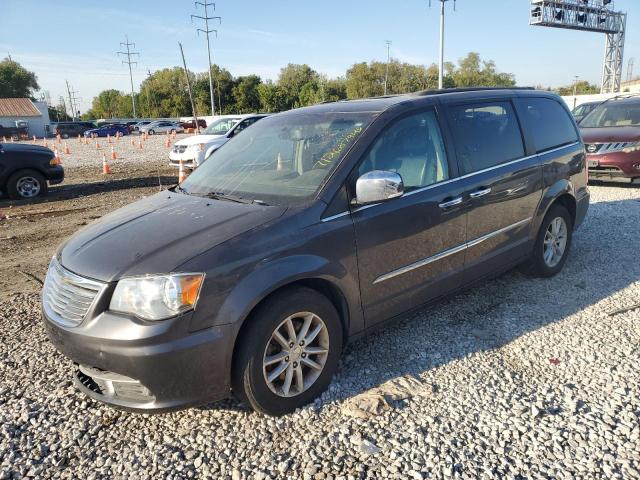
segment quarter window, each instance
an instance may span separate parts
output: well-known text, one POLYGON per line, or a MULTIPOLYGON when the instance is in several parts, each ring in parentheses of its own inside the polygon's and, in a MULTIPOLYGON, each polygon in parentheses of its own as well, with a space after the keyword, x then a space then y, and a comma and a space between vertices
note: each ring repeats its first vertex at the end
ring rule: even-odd
POLYGON ((543 98, 523 98, 518 99, 520 110, 525 117, 523 120, 527 126, 533 137, 537 152, 539 152, 576 142, 578 139, 578 135, 570 118, 568 113, 558 102, 551 99, 543 98))
POLYGON ((448 166, 443 141, 437 119, 433 111, 428 111, 402 118, 394 123, 382 133, 374 143, 359 168, 359 176, 372 170, 380 170, 396 172, 402 177, 406 191, 430 185, 449 178, 448 166))
POLYGON ((502 164, 519 158, 524 157, 524 146, 520 129, 514 110, 510 102, 493 102, 473 105, 457 105, 449 107, 449 119, 461 168, 464 173, 470 173, 502 164))

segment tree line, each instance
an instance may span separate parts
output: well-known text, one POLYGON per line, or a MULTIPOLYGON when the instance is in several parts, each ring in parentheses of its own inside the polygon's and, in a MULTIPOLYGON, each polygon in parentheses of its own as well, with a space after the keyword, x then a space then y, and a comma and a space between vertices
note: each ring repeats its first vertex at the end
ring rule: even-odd
MULTIPOLYGON (((385 62, 372 61, 353 64, 342 77, 329 78, 305 64, 289 64, 281 69, 276 81, 264 80, 258 75, 233 76, 229 71, 216 65, 211 66, 216 107, 216 113, 229 114, 233 113, 276 112, 325 102, 383 95, 387 66, 385 62)), ((138 116, 151 118, 191 116, 191 108, 184 71, 180 66, 156 71, 144 80, 135 96, 138 116)), ((450 62, 445 64, 444 87, 501 86, 508 87, 516 85, 514 74, 498 72, 494 61, 483 61, 478 53, 472 52, 455 64, 450 62)), ((398 94, 438 88, 438 67, 434 64, 426 68, 420 65, 414 65, 393 59, 389 62, 387 78, 387 94, 398 94)), ((133 117, 131 95, 111 88, 102 92, 93 99, 91 108, 82 117, 91 118, 133 117)), ((210 115, 211 110, 208 72, 189 72, 197 116, 210 115)))

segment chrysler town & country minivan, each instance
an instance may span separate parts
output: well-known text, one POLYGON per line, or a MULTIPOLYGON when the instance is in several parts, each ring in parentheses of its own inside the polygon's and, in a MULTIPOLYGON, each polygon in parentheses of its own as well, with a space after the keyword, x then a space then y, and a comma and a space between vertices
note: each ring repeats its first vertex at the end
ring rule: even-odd
POLYGON ((323 104, 268 116, 222 146, 214 156, 179 185, 117 210, 81 230, 60 247, 50 264, 43 291, 43 320, 52 343, 76 364, 75 383, 86 395, 122 408, 145 412, 170 410, 214 401, 233 394, 258 411, 279 416, 311 401, 329 386, 346 342, 387 321, 520 264, 534 275, 546 277, 557 274, 566 262, 574 230, 583 222, 589 202, 585 153, 574 119, 557 95, 528 89, 474 89, 440 91, 323 104))

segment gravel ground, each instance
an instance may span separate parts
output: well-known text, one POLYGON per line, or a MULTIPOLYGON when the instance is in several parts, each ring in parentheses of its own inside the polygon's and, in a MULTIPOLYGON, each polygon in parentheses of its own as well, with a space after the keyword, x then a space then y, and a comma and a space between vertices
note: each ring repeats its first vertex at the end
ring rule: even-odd
MULTIPOLYGON (((16 237, 12 241, 0 240, 0 267, 5 274, 4 297, 0 297, 0 479, 29 477, 46 478, 257 478, 352 479, 359 478, 640 478, 640 264, 637 247, 640 236, 640 188, 602 185, 592 186, 592 205, 586 222, 574 238, 573 249, 563 272, 552 279, 532 279, 514 272, 437 304, 349 346, 329 391, 314 403, 283 418, 264 417, 231 400, 181 412, 152 416, 120 412, 83 397, 71 385, 72 364, 52 348, 40 324, 37 281, 10 283, 27 252, 33 275, 40 278, 56 245, 82 223, 158 188, 146 183, 110 188, 115 179, 97 186, 91 195, 78 197, 81 181, 73 180, 46 204, 2 207, 11 216, 0 224, 0 238, 16 237), (25 213, 83 207, 88 210, 54 216, 60 227, 41 240, 34 230, 38 224, 25 213)), ((139 167, 142 179, 164 165, 159 145, 156 159, 139 167)), ((83 166, 70 174, 80 179, 83 166)))

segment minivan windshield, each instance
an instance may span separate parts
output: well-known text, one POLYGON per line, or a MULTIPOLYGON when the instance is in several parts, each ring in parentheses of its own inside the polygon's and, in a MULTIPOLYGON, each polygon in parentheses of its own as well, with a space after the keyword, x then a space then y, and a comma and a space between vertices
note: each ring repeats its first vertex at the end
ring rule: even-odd
POLYGON ((585 128, 620 127, 627 126, 640 126, 640 101, 628 102, 629 101, 617 103, 615 100, 603 103, 590 112, 580 123, 580 127, 585 128))
POLYGON ((257 122, 241 134, 233 138, 216 152, 211 158, 192 173, 181 185, 181 191, 188 194, 217 197, 224 197, 271 204, 296 204, 311 199, 325 179, 376 115, 372 112, 290 113, 271 116, 257 122))
POLYGON ((224 118, 214 122, 205 129, 202 133, 209 135, 222 135, 228 132, 239 120, 239 118, 224 118))

